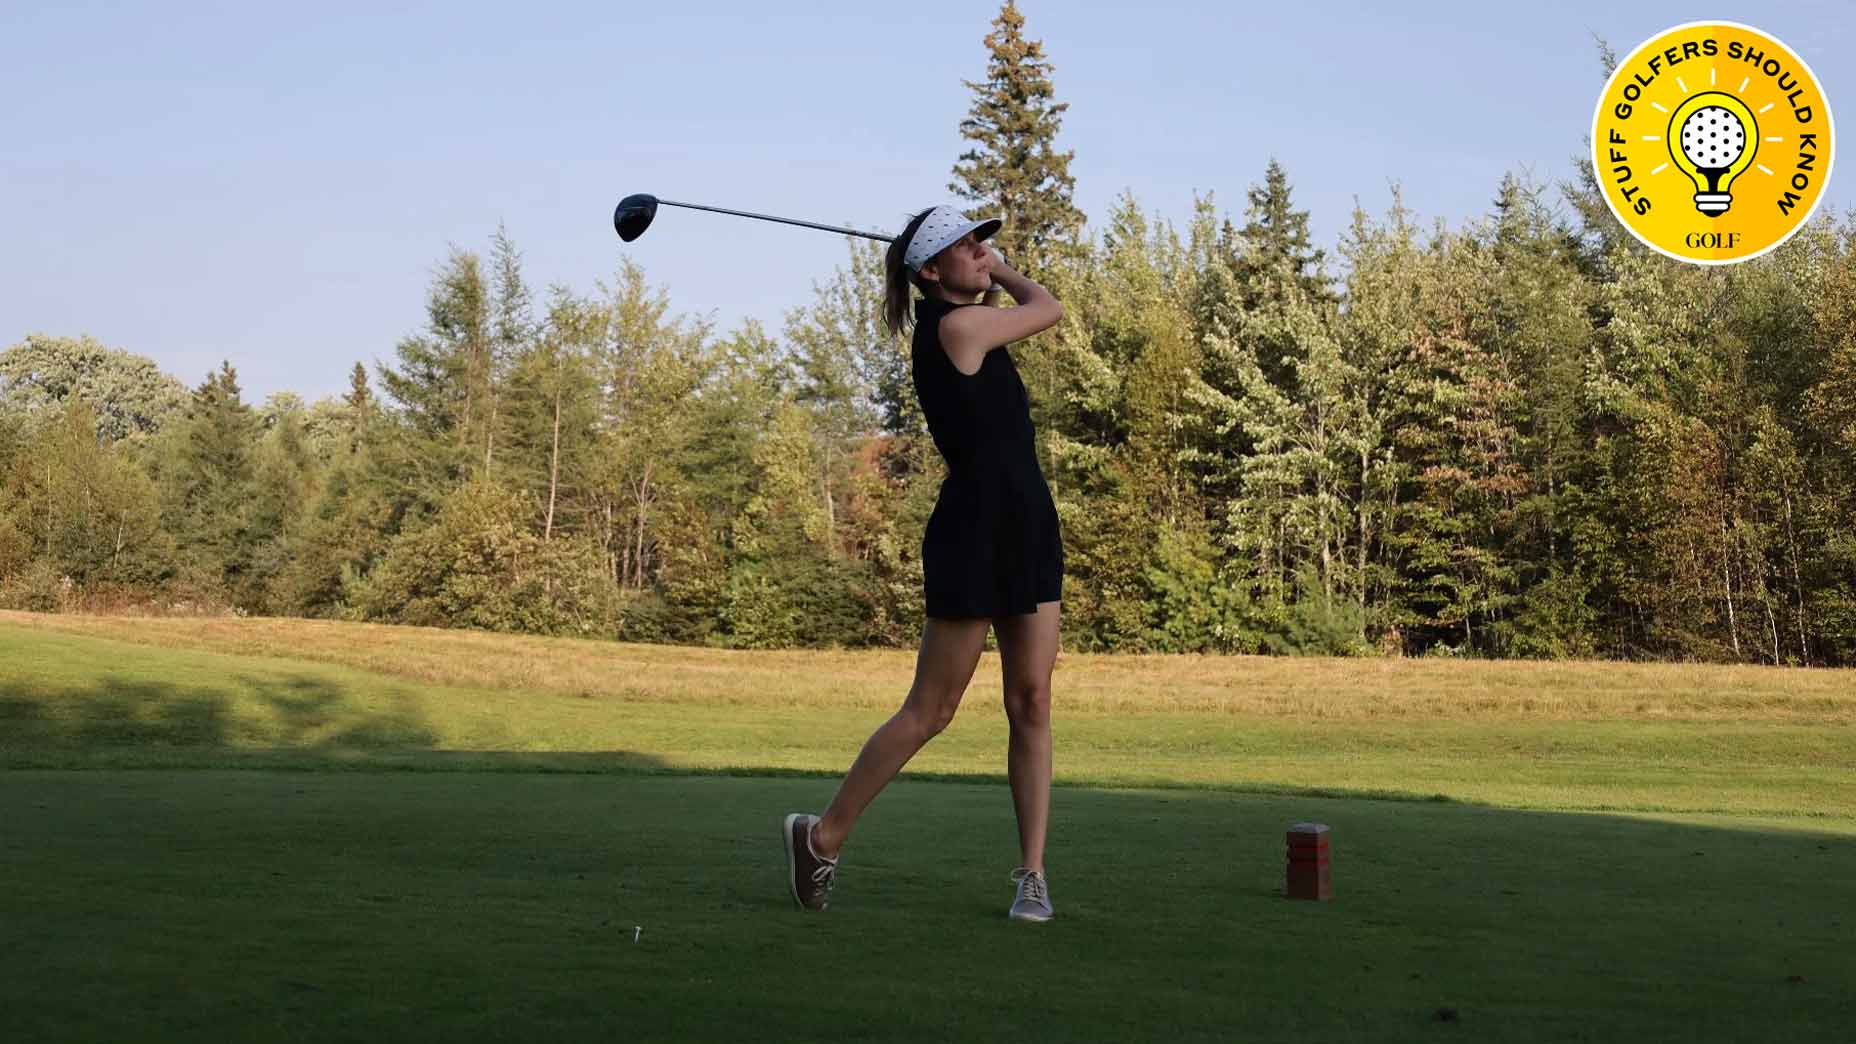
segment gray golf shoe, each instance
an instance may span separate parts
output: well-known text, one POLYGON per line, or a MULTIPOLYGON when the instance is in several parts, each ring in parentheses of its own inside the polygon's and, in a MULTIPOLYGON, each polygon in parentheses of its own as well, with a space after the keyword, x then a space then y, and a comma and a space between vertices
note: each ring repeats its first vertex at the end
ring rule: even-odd
POLYGON ((807 910, 820 911, 827 909, 838 863, 836 858, 826 859, 817 855, 811 848, 810 829, 819 817, 802 813, 791 813, 784 818, 782 831, 788 866, 787 879, 792 896, 800 907, 807 910))
POLYGON ((1008 915, 1011 919, 1038 922, 1048 921, 1055 915, 1048 894, 1048 886, 1042 871, 1019 867, 1012 872, 1011 878, 1018 886, 1016 897, 1010 908, 1008 915))

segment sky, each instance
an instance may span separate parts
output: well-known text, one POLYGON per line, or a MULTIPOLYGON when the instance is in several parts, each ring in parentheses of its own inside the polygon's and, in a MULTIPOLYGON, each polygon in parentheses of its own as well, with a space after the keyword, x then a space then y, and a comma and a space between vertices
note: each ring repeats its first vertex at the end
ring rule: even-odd
MULTIPOLYGON (((230 360, 250 403, 287 390, 311 400, 343 391, 354 362, 392 363, 397 342, 422 330, 432 274, 453 247, 487 253, 499 221, 522 254, 529 285, 594 293, 630 257, 679 313, 728 331, 754 319, 773 335, 848 256, 844 237, 790 226, 665 207, 647 236, 625 245, 610 225, 616 201, 632 192, 895 234, 911 211, 959 199, 949 187, 972 94, 962 81, 984 79, 995 0, 916 4, 615 3, 113 4, 0 2, 0 349, 31 333, 92 338, 148 357, 190 387, 230 360)), ((1096 3, 1023 0, 1027 37, 1042 42, 1063 116, 1057 146, 1074 151, 1075 202, 1097 230, 1121 194, 1182 229, 1204 193, 1241 225, 1246 191, 1276 157, 1320 247, 1332 254, 1356 204, 1382 217, 1395 181, 1418 220, 1457 227, 1487 212, 1505 171, 1548 184, 1575 177, 1604 78, 1594 36, 1623 56, 1665 28, 1696 20, 1744 21, 1777 37, 1805 59, 1839 117, 1856 98, 1856 3, 1802 0, 1780 5, 1563 0, 1551 5, 1465 3, 1096 3)), ((1848 179, 1832 174, 1821 208, 1840 215, 1856 204, 1848 179)))

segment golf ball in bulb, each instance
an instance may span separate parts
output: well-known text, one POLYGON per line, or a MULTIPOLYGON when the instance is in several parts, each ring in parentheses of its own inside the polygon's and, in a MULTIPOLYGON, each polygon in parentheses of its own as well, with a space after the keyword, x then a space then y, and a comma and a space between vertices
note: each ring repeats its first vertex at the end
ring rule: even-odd
POLYGON ((1684 154, 1695 167, 1702 169, 1723 169, 1732 165, 1744 151, 1746 142, 1745 131, 1740 118, 1727 109, 1719 106, 1706 106, 1695 111, 1685 119, 1681 132, 1681 143, 1684 154))

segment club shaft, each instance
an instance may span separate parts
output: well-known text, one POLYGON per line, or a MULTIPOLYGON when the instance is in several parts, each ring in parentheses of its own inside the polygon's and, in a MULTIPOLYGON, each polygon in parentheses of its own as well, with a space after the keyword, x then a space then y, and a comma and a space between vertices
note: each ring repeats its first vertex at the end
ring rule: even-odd
POLYGON ((676 202, 659 198, 657 204, 682 207, 783 223, 854 236, 858 236, 882 242, 893 242, 894 237, 875 233, 799 220, 697 204, 676 202))

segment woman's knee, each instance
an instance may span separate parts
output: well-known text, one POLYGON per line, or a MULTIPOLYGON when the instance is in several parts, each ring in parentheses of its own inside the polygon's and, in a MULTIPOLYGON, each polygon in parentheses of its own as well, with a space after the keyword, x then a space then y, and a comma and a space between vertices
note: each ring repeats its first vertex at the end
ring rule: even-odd
POLYGON ((924 743, 943 732, 951 723, 957 710, 958 704, 957 699, 912 700, 905 704, 902 714, 920 741, 924 743))
POLYGON ((1004 701, 1006 714, 1011 725, 1020 728, 1039 728, 1049 725, 1051 692, 1049 684, 1024 684, 1011 687, 1006 692, 1004 701))

